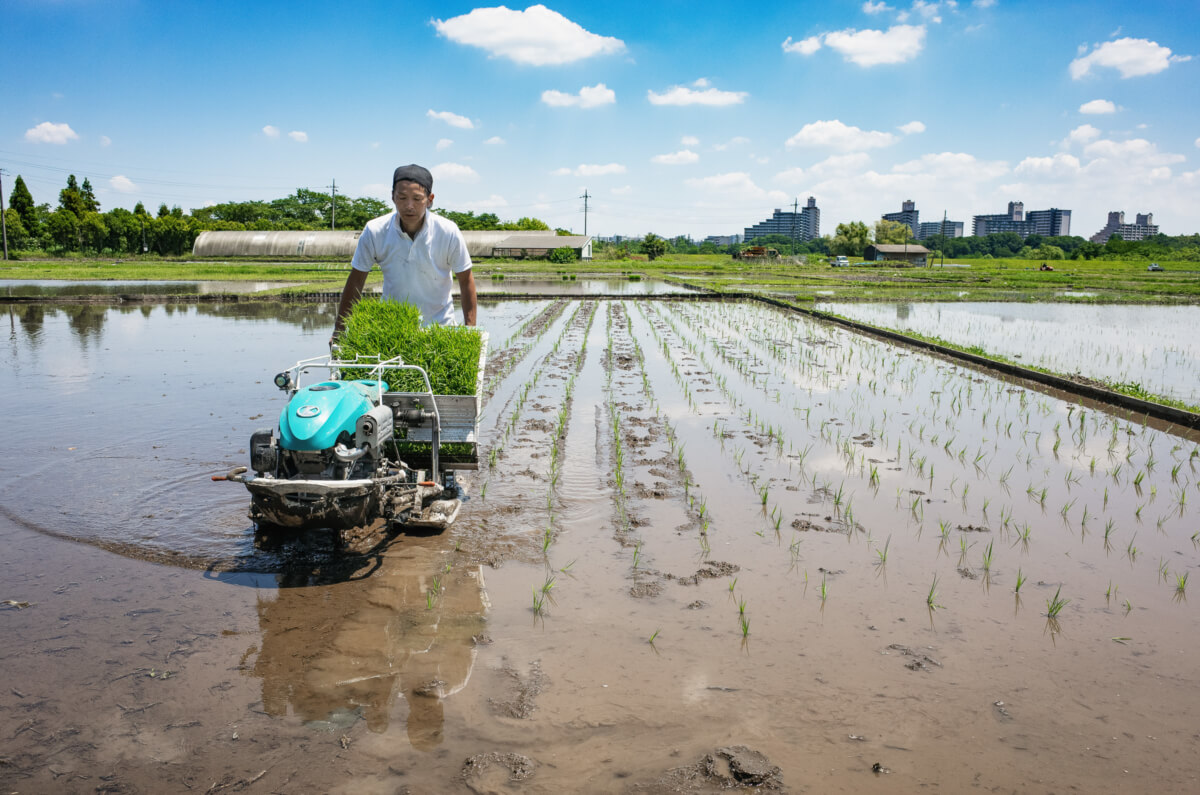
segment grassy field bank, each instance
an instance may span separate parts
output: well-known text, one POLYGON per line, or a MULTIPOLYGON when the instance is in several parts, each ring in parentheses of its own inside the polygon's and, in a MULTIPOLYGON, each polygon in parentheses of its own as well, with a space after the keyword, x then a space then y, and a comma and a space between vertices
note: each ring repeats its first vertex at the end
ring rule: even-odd
MULTIPOLYGON (((1200 303, 1200 265, 1184 262, 1162 262, 1163 272, 1148 272, 1145 261, 1057 261, 1052 272, 1038 271, 1039 262, 1024 260, 963 260, 960 267, 913 268, 862 264, 840 269, 817 264, 738 262, 725 255, 669 255, 654 262, 638 260, 596 260, 564 266, 543 261, 478 260, 475 267, 479 280, 501 275, 514 281, 512 292, 523 292, 518 282, 575 274, 579 277, 612 276, 670 279, 717 291, 763 293, 799 303, 825 299, 883 301, 1050 301, 1112 303, 1200 303)), ((0 266, 1 279, 277 281, 291 285, 265 294, 340 291, 348 262, 138 260, 63 260, 11 261, 0 266)), ((376 271, 368 283, 377 284, 381 277, 376 271)))

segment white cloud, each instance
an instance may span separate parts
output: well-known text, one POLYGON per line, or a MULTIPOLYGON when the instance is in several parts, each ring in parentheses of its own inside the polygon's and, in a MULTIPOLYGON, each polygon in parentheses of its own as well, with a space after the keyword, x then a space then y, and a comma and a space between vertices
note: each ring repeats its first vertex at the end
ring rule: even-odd
POLYGON ((894 9, 881 0, 880 2, 871 2, 871 0, 866 0, 862 6, 862 11, 867 14, 879 14, 885 12, 894 10, 894 9))
POLYGON ((698 88, 706 88, 710 86, 710 81, 706 78, 702 77, 695 80, 692 84, 692 86, 698 88))
POLYGON ((823 41, 825 45, 841 53, 845 60, 864 67, 905 62, 915 58, 923 48, 926 31, 924 25, 895 25, 885 31, 868 29, 859 31, 851 29, 824 34, 823 41))
POLYGON ((615 103, 615 92, 607 87, 603 82, 591 87, 582 87, 578 94, 574 95, 554 90, 544 91, 541 96, 542 102, 553 107, 569 107, 592 108, 615 103))
POLYGON ((750 143, 750 139, 742 136, 736 136, 724 143, 720 144, 716 144, 712 147, 714 151, 724 151, 731 148, 744 145, 750 143))
POLYGON ((109 180, 110 186, 116 191, 122 193, 132 193, 140 189, 130 179, 122 175, 116 175, 109 180))
POLYGON ((1194 141, 1194 145, 1198 148, 1200 148, 1200 137, 1199 137, 1194 141))
POLYGON ((804 183, 807 179, 807 175, 803 168, 799 167, 794 167, 775 174, 773 181, 778 183, 792 185, 799 185, 804 183))
POLYGON ((470 206, 477 209, 500 209, 508 206, 507 200, 503 197, 497 194, 493 194, 487 198, 469 202, 470 206))
POLYGON ((1083 124, 1071 131, 1063 143, 1066 147, 1075 144, 1087 144, 1088 142, 1097 138, 1101 135, 1101 131, 1095 127, 1089 124, 1083 124))
MULTIPOLYGON (((647 94, 649 101, 655 105, 674 105, 678 106, 691 105, 723 106, 743 103, 748 92, 738 92, 724 91, 714 88, 705 88, 701 90, 695 90, 682 86, 674 86, 662 94, 649 90, 647 94)), ((707 81, 696 81, 696 85, 707 85, 707 81)))
POLYGON ((484 141, 484 145, 502 145, 506 143, 504 139, 498 136, 494 136, 484 141))
POLYGON ((112 142, 110 137, 105 135, 101 135, 99 140, 102 147, 106 147, 110 146, 112 142))
POLYGON ((466 14, 445 20, 434 20, 433 24, 438 33, 451 41, 481 48, 489 52, 490 57, 505 57, 519 63, 537 66, 565 64, 598 55, 620 53, 626 48, 620 39, 595 34, 543 5, 534 5, 522 11, 509 9, 503 6, 492 8, 477 8, 466 14))
POLYGON ((914 0, 912 11, 930 21, 935 23, 939 23, 943 20, 940 15, 940 2, 927 2, 924 0, 914 0))
POLYGON ((789 198, 786 193, 776 190, 766 190, 756 185, 747 173, 741 172, 733 172, 701 178, 686 179, 684 185, 698 192, 712 195, 724 201, 787 202, 789 198))
POLYGON ((1092 158, 1109 160, 1120 163, 1127 163, 1133 166, 1141 165, 1154 167, 1163 166, 1184 162, 1187 158, 1183 155, 1159 152, 1155 144, 1145 139, 1137 138, 1124 141, 1117 141, 1102 139, 1087 144, 1084 148, 1084 155, 1092 158))
POLYGON ((1042 177, 1060 178, 1073 177, 1079 173, 1081 165, 1080 160, 1075 156, 1064 153, 1058 153, 1050 157, 1028 157, 1021 161, 1014 170, 1015 174, 1042 177))
POLYGON ((798 42, 794 42, 790 36, 782 43, 782 49, 786 52, 794 53, 806 56, 811 55, 821 48, 821 36, 815 36, 808 37, 798 42))
POLYGON ((24 135, 25 140, 36 143, 47 143, 61 145, 65 144, 72 140, 78 140, 80 136, 66 123, 57 124, 49 122, 43 122, 27 130, 24 135))
POLYGON ((684 135, 681 139, 680 143, 685 146, 689 147, 694 146, 699 146, 700 141, 697 137, 689 135, 684 135))
POLYGON ((1072 78, 1078 80, 1090 73, 1093 67, 1105 67, 1117 69, 1123 79, 1154 74, 1166 70, 1170 63, 1190 60, 1191 56, 1183 56, 1173 55, 1170 49, 1155 42, 1144 39, 1124 38, 1099 44, 1091 53, 1076 58, 1069 64, 1069 72, 1072 78))
POLYGON ((942 152, 924 155, 920 158, 893 166, 892 171, 897 174, 920 175, 935 179, 977 181, 997 178, 1009 172, 1007 164, 1002 161, 982 161, 967 153, 942 152))
POLYGON ((581 164, 573 170, 566 167, 562 167, 554 170, 550 173, 555 176, 581 176, 585 177, 594 176, 605 176, 615 174, 621 174, 626 172, 626 166, 616 163, 608 164, 581 164))
POLYGON ((651 158, 652 162, 660 164, 673 165, 690 164, 698 161, 699 157, 696 153, 690 150, 685 149, 673 153, 657 155, 651 158))
POLYGON ((276 127, 272 125, 266 125, 262 128, 262 132, 266 137, 274 139, 280 137, 280 130, 276 127))
POLYGON ((1090 115, 1099 115, 1116 113, 1117 107, 1111 100, 1097 99, 1082 104, 1079 108, 1079 113, 1090 115))
POLYGON ((296 142, 303 143, 309 142, 308 136, 306 132, 302 131, 290 131, 287 136, 296 142))
POLYGON ((454 140, 447 138, 440 138, 436 143, 435 147, 437 151, 441 151, 448 148, 454 144, 454 140))
POLYGON ((823 120, 807 124, 785 142, 788 147, 802 146, 807 147, 825 147, 848 151, 889 146, 895 142, 896 138, 893 134, 879 131, 865 131, 855 126, 846 125, 838 120, 827 121, 823 120))
POLYGON ((446 162, 432 167, 430 171, 436 180, 467 183, 477 181, 479 177, 478 173, 468 165, 451 162, 446 162))
POLYGON ((912 134, 921 133, 926 130, 925 124, 915 120, 898 127, 900 131, 906 134, 912 134))
POLYGON ((459 115, 449 111, 436 111, 429 109, 426 114, 428 118, 442 121, 453 127, 464 129, 474 129, 474 125, 469 118, 459 115))
POLYGON ((973 0, 972 5, 978 8, 989 8, 994 6, 997 0, 973 0))
POLYGON ((616 163, 608 164, 584 164, 579 166, 574 172, 576 176, 604 176, 614 174, 622 174, 626 172, 626 166, 616 163))
POLYGON ((858 152, 841 155, 833 155, 819 162, 810 168, 810 173, 814 176, 825 178, 849 175, 866 167, 870 161, 870 156, 863 152, 858 152))

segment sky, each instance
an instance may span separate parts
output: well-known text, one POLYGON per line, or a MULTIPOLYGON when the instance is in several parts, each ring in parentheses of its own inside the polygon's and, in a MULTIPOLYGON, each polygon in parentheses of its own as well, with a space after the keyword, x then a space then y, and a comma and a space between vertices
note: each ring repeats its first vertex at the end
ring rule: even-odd
POLYGON ((1087 238, 1104 226, 1108 211, 1151 212, 1165 234, 1200 233, 1200 4, 1193 0, 1144 3, 987 0, 892 2, 565 2, 511 7, 452 2, 153 2, 137 0, 0 0, 0 158, 6 202, 15 176, 22 175, 37 202, 55 205, 68 173, 90 179, 103 209, 165 203, 189 210, 217 202, 280 198, 300 187, 387 199, 393 167, 415 161, 432 169, 437 207, 495 213, 507 221, 528 215, 579 232, 593 235, 730 235, 813 195, 821 211, 821 233, 832 234, 838 222, 873 221, 912 198, 924 221, 958 220, 1005 211, 1008 201, 1023 201, 1026 209, 1072 209, 1071 233, 1087 238))

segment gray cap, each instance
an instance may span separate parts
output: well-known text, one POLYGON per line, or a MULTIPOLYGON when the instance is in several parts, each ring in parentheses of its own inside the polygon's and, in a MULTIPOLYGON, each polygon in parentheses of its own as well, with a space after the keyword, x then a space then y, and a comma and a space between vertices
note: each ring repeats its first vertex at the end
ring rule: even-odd
POLYGON ((414 164, 397 167, 394 172, 393 183, 393 190, 397 182, 404 181, 411 181, 425 188, 426 193, 432 193, 433 178, 431 172, 427 169, 421 166, 414 164))

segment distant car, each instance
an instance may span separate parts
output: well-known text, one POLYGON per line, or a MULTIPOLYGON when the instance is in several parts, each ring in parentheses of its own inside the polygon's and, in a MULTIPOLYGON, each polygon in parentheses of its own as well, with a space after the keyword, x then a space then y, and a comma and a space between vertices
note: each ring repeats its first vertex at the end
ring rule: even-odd
POLYGON ((831 267, 848 267, 850 263, 847 257, 843 256, 838 256, 835 258, 830 260, 831 267))
POLYGON ((1151 263, 1148 267, 1148 271, 1155 272, 1160 272, 1164 270, 1158 263, 1151 263))

